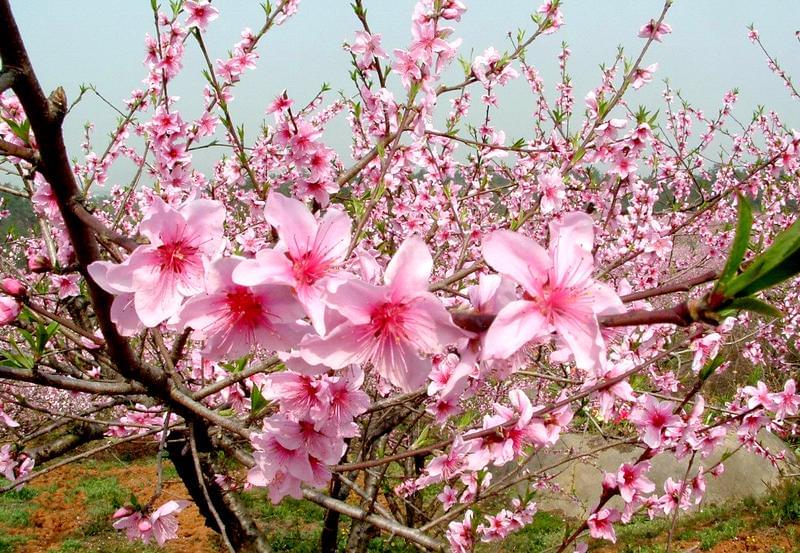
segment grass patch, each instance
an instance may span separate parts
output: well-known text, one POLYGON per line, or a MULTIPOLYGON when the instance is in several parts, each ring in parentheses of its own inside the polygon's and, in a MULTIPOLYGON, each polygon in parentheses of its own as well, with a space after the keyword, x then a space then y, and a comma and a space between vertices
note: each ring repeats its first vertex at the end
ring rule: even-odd
POLYGON ((324 509, 308 501, 297 500, 287 497, 277 505, 273 505, 269 499, 265 490, 253 490, 241 494, 242 499, 248 507, 255 509, 257 513, 265 522, 286 527, 301 524, 316 523, 321 525, 324 512, 324 509))
POLYGON ((116 478, 112 477, 104 478, 87 478, 71 491, 75 494, 82 491, 85 495, 89 520, 81 529, 81 533, 85 536, 90 536, 109 531, 109 519, 113 512, 127 502, 131 495, 131 491, 120 485, 116 478))
POLYGON ((707 551, 723 540, 729 540, 735 538, 744 526, 742 519, 736 517, 724 521, 714 526, 696 531, 696 537, 700 542, 700 550, 707 551))
MULTIPOLYGON (((38 491, 29 487, 24 487, 19 490, 12 490, 0 495, 0 525, 8 527, 23 527, 29 524, 32 507, 30 500, 38 494, 38 491)), ((0 485, 7 485, 4 479, 0 485)))
MULTIPOLYGON (((565 523, 560 517, 546 512, 538 512, 534 517, 532 523, 526 526, 517 532, 511 534, 500 545, 504 553, 537 553, 545 551, 560 543, 564 535, 565 523)), ((486 544, 480 543, 476 550, 486 553, 498 551, 498 543, 492 543, 486 544)))
POLYGON ((107 553, 111 551, 114 553, 163 553, 163 550, 153 545, 145 545, 140 542, 129 542, 122 534, 110 533, 103 536, 96 536, 89 538, 68 538, 57 547, 52 548, 46 553, 107 553))
MULTIPOLYGON (((367 548, 367 553, 415 553, 420 550, 406 543, 402 539, 396 538, 394 539, 382 537, 378 537, 371 540, 367 548)), ((346 543, 344 543, 340 540, 339 548, 340 552, 345 550, 346 543)))
POLYGON ((768 524, 774 526, 781 526, 800 521, 800 483, 797 479, 789 478, 779 487, 773 490, 765 504, 764 520, 768 524))
POLYGON ((0 553, 13 553, 17 545, 20 545, 30 540, 28 537, 20 536, 11 536, 0 532, 0 553))
POLYGON ((177 470, 173 464, 165 460, 163 463, 163 478, 166 480, 174 480, 179 479, 179 476, 177 470))
MULTIPOLYGON (((621 541, 630 542, 635 542, 643 540, 651 540, 656 538, 669 530, 671 520, 666 518, 658 518, 651 520, 646 517, 635 517, 630 524, 617 526, 616 533, 621 541)), ((631 550, 632 553, 638 550, 631 550)))
POLYGON ((80 540, 72 538, 69 538, 66 540, 56 548, 51 548, 48 553, 78 553, 85 550, 85 543, 80 540))
POLYGON ((264 490, 254 490, 241 494, 242 501, 254 511, 266 530, 267 540, 273 550, 279 552, 289 551, 301 553, 311 553, 319 550, 320 539, 324 510, 313 503, 287 498, 277 505, 273 505, 264 490))

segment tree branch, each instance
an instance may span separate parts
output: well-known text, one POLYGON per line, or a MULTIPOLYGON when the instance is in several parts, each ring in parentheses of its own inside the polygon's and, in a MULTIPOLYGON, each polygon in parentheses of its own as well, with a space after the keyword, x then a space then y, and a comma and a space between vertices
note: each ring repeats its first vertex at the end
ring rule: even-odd
POLYGON ((12 87, 17 77, 17 72, 13 68, 3 67, 2 71, 0 71, 0 94, 1 94, 12 87))
POLYGON ((340 500, 332 498, 316 490, 304 488, 303 493, 304 498, 328 509, 334 510, 354 519, 361 520, 369 523, 375 527, 408 540, 429 549, 436 551, 445 551, 445 545, 441 542, 416 529, 407 527, 396 522, 375 514, 368 514, 365 510, 340 500))
POLYGON ((0 378, 22 382, 32 383, 59 389, 102 395, 122 395, 141 394, 147 391, 141 386, 134 383, 84 380, 53 374, 37 372, 0 365, 0 378))
POLYGON ((22 146, 0 139, 0 154, 4 154, 8 156, 17 157, 35 165, 39 161, 37 152, 33 149, 22 146))
POLYGON ((640 300, 681 291, 685 292, 689 291, 694 287, 715 280, 719 277, 719 272, 715 271, 709 271, 688 280, 672 284, 668 284, 642 291, 621 296, 620 298, 623 303, 628 303, 640 300))

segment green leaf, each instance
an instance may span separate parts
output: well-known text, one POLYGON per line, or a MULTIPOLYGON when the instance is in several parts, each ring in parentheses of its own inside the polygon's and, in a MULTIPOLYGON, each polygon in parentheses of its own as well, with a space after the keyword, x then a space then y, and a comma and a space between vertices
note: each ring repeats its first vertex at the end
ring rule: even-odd
POLYGON ((726 297, 741 297, 750 296, 760 291, 773 286, 795 275, 800 272, 800 218, 794 224, 777 236, 769 248, 754 259, 743 272, 730 281, 724 290, 726 297))
POLYGON ((37 349, 37 344, 36 340, 32 334, 28 330, 20 329, 18 334, 22 335, 26 342, 27 342, 33 350, 37 349))
POLYGON ((254 385, 251 392, 251 413, 257 413, 267 405, 267 402, 263 396, 259 387, 254 385))
POLYGON ((418 437, 411 446, 410 449, 416 449, 424 446, 429 441, 428 436, 430 429, 430 425, 426 425, 418 437))
POLYGON ((698 376, 701 381, 705 381, 709 377, 724 363, 726 359, 722 354, 718 354, 703 367, 700 371, 698 376))
POLYGON ((586 151, 585 147, 579 147, 578 149, 573 156, 572 161, 572 165, 576 164, 583 158, 586 153, 586 151))
POLYGON ((30 123, 27 119, 21 123, 18 123, 12 119, 0 117, 9 127, 16 136, 26 144, 29 144, 30 123))
POLYGON ((745 255, 749 242, 753 220, 752 209, 749 202, 743 195, 738 194, 738 221, 735 235, 727 261, 717 283, 717 288, 722 289, 724 294, 725 286, 736 273, 745 255))
POLYGON ((775 317, 779 318, 783 316, 782 312, 773 306, 765 302, 753 297, 743 297, 741 298, 736 298, 725 306, 725 310, 744 310, 770 317, 775 317))
POLYGON ((473 409, 467 409, 456 422, 456 426, 459 430, 463 430, 470 426, 474 420, 478 417, 477 411, 473 409))

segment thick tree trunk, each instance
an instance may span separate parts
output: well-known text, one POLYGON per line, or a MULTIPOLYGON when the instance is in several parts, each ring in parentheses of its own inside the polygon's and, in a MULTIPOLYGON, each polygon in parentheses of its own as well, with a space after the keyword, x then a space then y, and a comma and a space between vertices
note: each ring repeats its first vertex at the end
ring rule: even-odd
POLYGON ((38 466, 50 460, 60 456, 86 443, 103 438, 106 427, 104 425, 85 422, 79 422, 72 425, 67 431, 51 441, 37 447, 31 448, 26 451, 29 456, 34 459, 38 466))
MULTIPOLYGON (((337 553, 340 517, 340 513, 332 509, 328 509, 325 513, 320 541, 320 549, 321 553, 337 553)), ((342 482, 334 474, 334 479, 331 487, 330 496, 336 499, 342 499, 342 494, 346 495, 346 491, 347 487, 343 490, 342 482)))
MULTIPOLYGON (((224 490, 214 481, 214 471, 208 456, 213 450, 207 429, 200 425, 194 424, 194 433, 204 484, 213 509, 221 520, 228 539, 237 552, 269 553, 271 549, 236 493, 224 490)), ((206 521, 206 525, 218 533, 222 532, 208 503, 203 487, 199 481, 191 449, 187 432, 174 430, 169 433, 167 441, 167 450, 177 472, 206 521)))

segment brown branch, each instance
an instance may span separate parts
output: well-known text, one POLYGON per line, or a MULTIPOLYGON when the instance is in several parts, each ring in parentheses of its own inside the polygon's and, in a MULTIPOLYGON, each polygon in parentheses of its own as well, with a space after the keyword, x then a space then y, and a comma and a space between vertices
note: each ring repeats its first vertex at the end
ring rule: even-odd
POLYGON ((445 545, 441 542, 416 529, 407 527, 396 522, 375 514, 368 514, 365 510, 340 500, 332 498, 316 490, 304 488, 303 493, 304 498, 328 509, 334 510, 354 519, 364 521, 383 531, 399 536, 426 548, 436 551, 445 551, 445 545))
POLYGON ((87 210, 76 198, 70 205, 72 211, 79 219, 84 224, 97 234, 99 238, 112 242, 120 246, 130 253, 140 245, 133 239, 118 233, 109 228, 99 219, 87 210))
POLYGON ((110 317, 111 307, 114 297, 102 289, 91 277, 86 269, 92 263, 100 259, 98 242, 89 224, 72 207, 80 203, 81 196, 66 149, 61 126, 68 105, 63 89, 59 88, 46 98, 35 74, 8 0, 0 0, 0 28, 4 29, 0 37, 0 56, 4 67, 17 71, 12 87, 28 117, 38 145, 41 159, 40 170, 51 186, 71 244, 75 252, 79 268, 86 282, 93 309, 109 355, 117 371, 126 378, 140 382, 151 396, 162 401, 179 415, 192 420, 203 419, 244 437, 249 437, 249 432, 233 421, 214 412, 192 398, 169 381, 168 375, 162 368, 142 363, 134 355, 127 338, 120 335, 110 317))
POLYGON ((26 453, 35 460, 36 465, 41 465, 48 461, 61 456, 83 445, 103 438, 107 427, 98 422, 80 421, 73 424, 68 431, 54 439, 48 441, 38 447, 26 450, 26 453))
POLYGON ((71 206, 80 195, 63 139, 61 125, 66 108, 66 99, 62 89, 57 89, 50 98, 46 97, 35 74, 8 0, 0 0, 0 26, 4 29, 0 39, 0 55, 4 67, 11 68, 17 72, 12 88, 27 114, 38 145, 41 159, 40 170, 51 186, 82 273, 86 280, 89 294, 109 354, 122 374, 145 383, 151 390, 164 390, 166 377, 162 371, 140 365, 136 359, 125 338, 118 333, 110 317, 110 312, 113 296, 98 286, 85 270, 88 265, 100 258, 98 244, 90 229, 72 210, 71 206))
POLYGON ((209 385, 194 393, 192 397, 196 400, 199 400, 218 392, 245 379, 260 373, 265 372, 279 363, 279 359, 274 355, 261 363, 250 367, 238 373, 233 374, 209 385))
MULTIPOLYGON (((672 308, 657 310, 632 310, 625 313, 597 317, 599 324, 604 327, 617 327, 662 324, 672 324, 683 327, 687 326, 694 321, 689 312, 685 302, 677 305, 672 308)), ((484 332, 488 330, 495 318, 496 314, 479 313, 475 312, 456 311, 450 314, 454 323, 465 330, 472 332, 484 332)))
POLYGON ((103 451, 128 442, 154 434, 161 431, 161 429, 157 429, 141 434, 135 434, 97 447, 86 451, 64 460, 55 463, 38 471, 30 473, 24 477, 16 480, 12 483, 0 489, 0 494, 4 493, 47 473, 69 464, 92 456, 103 451))
POLYGON ((17 77, 17 72, 13 68, 3 67, 2 71, 0 71, 0 94, 1 94, 12 87, 17 77))
POLYGON ((628 303, 640 300, 681 291, 686 292, 690 291, 693 287, 715 280, 719 277, 718 271, 709 271, 683 282, 671 284, 667 284, 646 290, 625 295, 619 297, 623 303, 628 303))
POLYGON ((348 183, 352 180, 388 145, 392 142, 398 133, 394 133, 388 135, 382 139, 366 154, 361 158, 352 166, 337 178, 337 183, 340 187, 348 183))
POLYGON ((58 323, 60 325, 74 332, 80 336, 91 341, 100 346, 104 345, 105 343, 103 339, 96 336, 90 332, 71 321, 50 312, 30 302, 25 298, 24 304, 32 311, 41 316, 58 323))
POLYGON ((134 383, 84 380, 53 374, 37 372, 0 365, 0 378, 21 382, 26 382, 66 390, 102 395, 120 395, 141 394, 145 392, 144 388, 134 383))
POLYGON ((662 324, 673 324, 677 326, 684 327, 688 326, 698 320, 692 314, 687 302, 682 302, 670 308, 654 310, 632 310, 621 314, 607 315, 598 317, 598 321, 600 325, 607 328, 614 327, 636 326, 662 324))
POLYGON ((445 278, 430 285, 428 291, 432 292, 445 289, 450 285, 455 283, 480 270, 484 265, 484 261, 480 260, 473 264, 460 270, 445 278))
POLYGON ((0 139, 0 154, 4 154, 10 156, 19 158, 29 162, 30 163, 35 165, 39 161, 37 152, 33 149, 22 146, 0 139))
POLYGON ((228 536, 228 531, 219 514, 215 508, 212 501, 207 487, 205 483, 205 476, 200 464, 200 459, 195 438, 194 428, 191 424, 189 427, 189 441, 191 449, 191 455, 199 486, 201 489, 209 510, 213 516, 218 528, 221 537, 228 550, 234 553, 236 552, 228 536))

